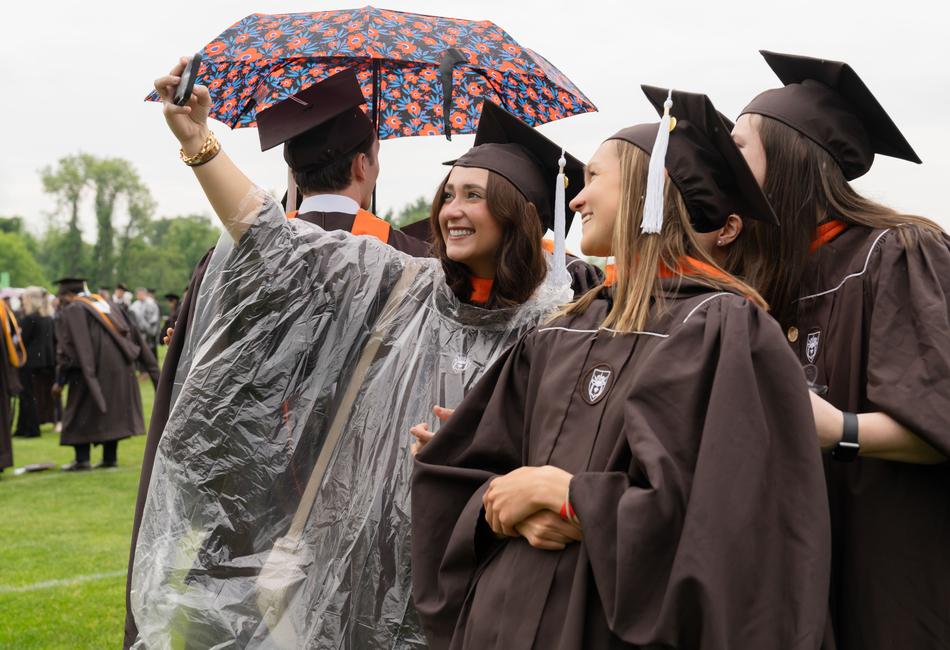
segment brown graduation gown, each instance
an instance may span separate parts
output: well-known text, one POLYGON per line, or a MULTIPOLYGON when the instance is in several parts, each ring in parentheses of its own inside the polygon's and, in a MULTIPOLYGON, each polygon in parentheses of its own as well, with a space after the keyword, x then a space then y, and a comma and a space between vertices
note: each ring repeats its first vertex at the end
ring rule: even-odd
POLYGON ((598 328, 610 307, 607 299, 597 300, 584 315, 560 318, 529 334, 492 368, 416 460, 412 497, 414 598, 433 648, 521 649, 666 648, 693 649, 816 649, 825 623, 830 535, 821 460, 803 374, 774 320, 743 298, 685 282, 679 289, 667 280, 667 312, 654 317, 646 333, 618 335, 598 328), (570 498, 583 526, 584 540, 557 552, 534 549, 519 537, 497 542, 484 522, 482 497, 490 479, 519 467, 555 465, 573 473, 570 498))
MULTIPOLYGON (((803 282, 792 346, 818 386, 828 388, 824 397, 838 408, 857 413, 883 411, 950 458, 950 237, 918 231, 917 242, 905 247, 897 230, 877 230, 853 225, 812 255, 803 282)), ((853 463, 826 462, 834 541, 831 605, 836 641, 825 643, 828 650, 950 649, 950 464, 920 465, 858 457, 853 463)))
MULTIPOLYGON (((169 416, 173 384, 183 349, 189 324, 194 316, 195 301, 214 249, 210 249, 195 268, 187 290, 187 294, 180 305, 179 314, 166 354, 154 401, 152 416, 149 425, 135 510, 127 578, 125 635, 123 647, 127 650, 135 640, 138 633, 131 611, 129 593, 135 548, 157 449, 169 416)), ((355 219, 353 214, 325 212, 307 212, 294 217, 318 225, 326 230, 352 230, 355 219)), ((392 228, 386 242, 395 249, 414 256, 425 257, 430 255, 430 245, 392 228)))
POLYGON ((108 322, 94 308, 75 299, 63 308, 57 324, 57 377, 65 377, 69 390, 63 417, 63 427, 60 441, 62 445, 71 445, 119 440, 144 433, 144 419, 140 392, 135 373, 135 363, 141 356, 141 350, 122 312, 112 308, 108 322))

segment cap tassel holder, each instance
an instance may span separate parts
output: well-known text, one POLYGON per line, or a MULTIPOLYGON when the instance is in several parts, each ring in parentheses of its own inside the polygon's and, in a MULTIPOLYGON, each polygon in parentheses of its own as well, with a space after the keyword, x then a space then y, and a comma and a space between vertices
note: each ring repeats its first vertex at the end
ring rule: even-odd
POLYGON ((648 172, 647 187, 641 226, 641 232, 647 234, 658 234, 662 231, 664 208, 665 161, 669 141, 671 126, 672 90, 670 90, 664 104, 664 110, 650 158, 648 172))
POLYGON ((566 268, 566 216, 566 203, 565 188, 567 180, 565 173, 566 160, 563 148, 558 162, 559 170, 556 180, 554 214, 554 232, 555 236, 554 249, 554 270, 555 276, 559 283, 566 283, 571 281, 566 268))

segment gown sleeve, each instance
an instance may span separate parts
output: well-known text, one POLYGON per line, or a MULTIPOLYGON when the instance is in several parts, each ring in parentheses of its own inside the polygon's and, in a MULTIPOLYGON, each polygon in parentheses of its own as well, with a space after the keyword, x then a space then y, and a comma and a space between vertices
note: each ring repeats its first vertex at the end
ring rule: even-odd
POLYGON ((624 641, 637 645, 703 649, 752 648, 817 648, 825 619, 830 561, 829 517, 820 454, 802 369, 771 318, 739 297, 727 296, 693 315, 646 357, 626 400, 623 435, 629 450, 629 467, 577 474, 571 481, 571 500, 583 527, 585 548, 610 630, 624 641))
POLYGON ((907 241, 896 232, 887 237, 868 277, 866 301, 870 303, 869 313, 866 392, 871 403, 910 429, 945 456, 950 457, 950 239, 943 233, 932 233, 915 227, 907 241))
POLYGON ((478 568, 490 555, 497 542, 484 519, 482 498, 490 480, 520 467, 522 463, 525 394, 530 363, 527 337, 500 358, 465 398, 450 419, 416 458, 412 482, 412 561, 413 599, 433 648, 447 647, 460 613, 465 596, 478 568))

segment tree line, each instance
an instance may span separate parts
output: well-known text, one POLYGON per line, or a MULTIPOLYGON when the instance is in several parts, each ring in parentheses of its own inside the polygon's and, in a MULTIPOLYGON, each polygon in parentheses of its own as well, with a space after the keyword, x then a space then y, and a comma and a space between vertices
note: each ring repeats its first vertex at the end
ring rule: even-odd
MULTIPOLYGON (((39 171, 44 191, 55 206, 40 234, 27 227, 28 216, 0 216, 0 273, 8 273, 10 285, 16 287, 36 285, 53 290, 52 281, 63 276, 86 276, 90 289, 113 286, 121 281, 131 288, 139 286, 154 288, 160 293, 182 293, 194 267, 208 248, 214 245, 222 232, 207 214, 190 214, 160 218, 156 217, 156 204, 151 193, 130 162, 123 159, 80 153, 64 157, 39 171), (80 224, 94 216, 95 241, 86 241, 80 224)), ((428 215, 430 206, 426 199, 421 198, 397 211, 388 211, 384 216, 397 227, 428 215)))

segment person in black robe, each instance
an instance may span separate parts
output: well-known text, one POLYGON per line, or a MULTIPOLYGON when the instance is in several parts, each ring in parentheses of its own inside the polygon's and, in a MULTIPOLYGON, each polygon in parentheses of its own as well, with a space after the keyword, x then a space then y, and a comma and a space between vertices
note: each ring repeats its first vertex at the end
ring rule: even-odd
POLYGON ((0 474, 5 468, 13 466, 12 425, 12 410, 11 405, 13 397, 21 392, 18 369, 24 365, 26 358, 26 351, 22 341, 20 328, 14 313, 5 300, 0 300, 0 474))
POLYGON ((22 389, 16 431, 14 435, 18 437, 40 437, 40 424, 53 421, 53 410, 51 390, 54 382, 55 366, 55 346, 54 325, 47 299, 46 291, 39 287, 28 287, 21 297, 23 315, 19 321, 26 353, 26 360, 19 372, 22 389))
POLYGON ((753 228, 753 243, 763 251, 747 276, 772 305, 811 384, 820 444, 825 450, 834 547, 827 650, 941 649, 950 647, 950 498, 950 298, 950 236, 925 218, 902 214, 863 197, 848 183, 869 170, 877 153, 919 163, 916 153, 858 75, 847 63, 767 52, 761 53, 785 86, 760 93, 743 111, 733 133, 782 219, 781 228, 753 228))
MULTIPOLYGON (((59 281, 60 315, 57 325, 57 384, 53 387, 56 395, 68 386, 67 401, 64 412, 61 445, 75 447, 76 459, 62 468, 67 471, 90 470, 90 448, 92 444, 102 444, 104 460, 95 467, 107 468, 116 466, 118 441, 144 432, 144 421, 140 391, 135 373, 135 363, 147 356, 148 349, 133 334, 133 329, 120 310, 113 309, 114 305, 95 294, 86 293, 82 278, 64 278, 59 281)), ((159 379, 153 358, 151 362, 153 384, 159 379)))
MULTIPOLYGON (((820 457, 804 374, 756 292, 713 264, 708 238, 735 212, 745 219, 774 219, 772 211, 729 136, 729 129, 705 96, 673 92, 672 119, 625 129, 603 144, 589 163, 586 187, 572 204, 584 217, 583 252, 617 257, 617 282, 593 290, 556 319, 528 334, 490 371, 416 459, 412 497, 414 597, 432 648, 541 648, 818 649, 825 620, 830 536, 820 457), (651 166, 650 153, 667 147, 665 191, 662 165, 651 166)), ((650 100, 662 107, 667 91, 645 87, 650 100)))

